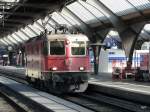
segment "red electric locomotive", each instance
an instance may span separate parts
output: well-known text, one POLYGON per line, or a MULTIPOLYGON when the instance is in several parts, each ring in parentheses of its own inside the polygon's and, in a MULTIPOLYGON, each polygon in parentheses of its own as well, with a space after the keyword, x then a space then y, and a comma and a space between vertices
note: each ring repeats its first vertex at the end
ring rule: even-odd
POLYGON ((88 43, 88 39, 85 35, 79 34, 56 34, 54 35, 48 35, 46 36, 33 39, 26 43, 25 47, 26 55, 26 63, 27 61, 26 68, 26 73, 27 77, 30 82, 39 86, 43 88, 46 88, 50 90, 61 92, 84 92, 86 89, 88 85, 88 74, 90 73, 91 69, 90 65, 89 56, 87 45, 88 43))

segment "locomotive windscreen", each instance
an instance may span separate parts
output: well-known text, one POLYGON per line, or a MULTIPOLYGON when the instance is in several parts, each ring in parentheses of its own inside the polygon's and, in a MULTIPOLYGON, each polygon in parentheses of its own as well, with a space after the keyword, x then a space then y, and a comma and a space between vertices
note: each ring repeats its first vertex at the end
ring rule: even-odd
POLYGON ((50 41, 50 55, 64 55, 65 53, 65 48, 64 41, 50 41))
POLYGON ((84 41, 76 41, 72 42, 72 43, 71 47, 72 45, 71 50, 72 55, 85 55, 86 51, 85 53, 86 49, 85 51, 86 45, 84 41))

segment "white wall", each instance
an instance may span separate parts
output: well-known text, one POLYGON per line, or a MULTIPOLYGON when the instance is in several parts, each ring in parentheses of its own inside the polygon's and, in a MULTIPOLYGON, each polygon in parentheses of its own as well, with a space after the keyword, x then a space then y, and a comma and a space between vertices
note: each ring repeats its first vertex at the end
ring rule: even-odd
MULTIPOLYGON (((108 73, 112 73, 113 69, 113 67, 117 67, 123 69, 125 66, 126 68, 126 58, 124 50, 114 49, 110 49, 105 51, 103 49, 101 52, 99 58, 99 73, 103 72, 108 73)), ((143 53, 149 53, 149 50, 136 50, 135 52, 134 50, 133 58, 132 67, 140 67, 140 55, 143 53)))
POLYGON ((99 68, 98 72, 101 73, 102 72, 106 72, 107 74, 108 70, 108 51, 107 50, 105 51, 102 49, 100 53, 99 60, 99 68))

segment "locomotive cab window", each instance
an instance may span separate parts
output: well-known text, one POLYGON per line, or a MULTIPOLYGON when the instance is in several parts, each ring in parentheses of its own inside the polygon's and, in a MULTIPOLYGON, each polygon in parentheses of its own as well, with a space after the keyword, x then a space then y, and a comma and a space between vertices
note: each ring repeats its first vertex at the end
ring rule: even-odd
POLYGON ((86 45, 84 41, 76 41, 72 42, 72 43, 71 47, 72 45, 71 50, 72 55, 85 55, 86 54, 86 50, 84 49, 86 49, 86 45))
POLYGON ((65 53, 65 48, 64 41, 50 41, 50 55, 64 55, 65 53))

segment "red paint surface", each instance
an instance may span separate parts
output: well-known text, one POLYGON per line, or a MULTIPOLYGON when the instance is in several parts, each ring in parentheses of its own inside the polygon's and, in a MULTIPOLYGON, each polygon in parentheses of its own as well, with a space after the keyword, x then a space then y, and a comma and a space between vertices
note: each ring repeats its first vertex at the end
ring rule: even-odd
POLYGON ((57 71, 80 71, 79 68, 80 67, 84 67, 85 69, 85 71, 89 71, 90 69, 89 57, 88 56, 82 57, 64 57, 52 56, 54 57, 50 56, 48 57, 46 57, 45 60, 46 71, 49 70, 50 70, 54 67, 57 67, 58 68, 57 71))
POLYGON ((85 71, 89 72, 91 69, 89 58, 88 52, 86 56, 71 56, 70 49, 71 49, 69 45, 67 45, 65 46, 66 50, 66 52, 64 56, 57 55, 53 56, 49 55, 48 56, 44 56, 42 50, 43 45, 43 41, 37 41, 35 42, 31 42, 33 43, 26 44, 27 63, 27 69, 38 69, 42 71, 43 72, 47 71, 51 71, 53 67, 57 67, 57 71, 61 71, 76 72, 80 72, 79 68, 82 67, 83 67, 86 69, 83 71, 87 72, 85 71), (37 49, 37 51, 34 50, 37 49))

